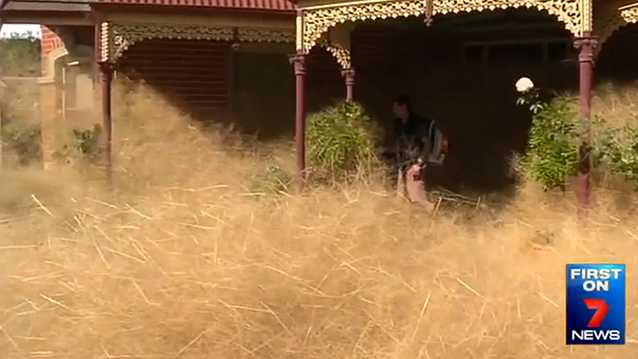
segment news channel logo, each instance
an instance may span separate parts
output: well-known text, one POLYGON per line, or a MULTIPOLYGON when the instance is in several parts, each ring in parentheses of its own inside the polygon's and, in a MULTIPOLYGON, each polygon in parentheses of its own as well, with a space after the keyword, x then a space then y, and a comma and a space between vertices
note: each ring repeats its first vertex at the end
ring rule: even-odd
POLYGON ((625 314, 626 270, 625 265, 617 264, 568 264, 566 274, 567 287, 566 304, 566 345, 625 345, 625 314))

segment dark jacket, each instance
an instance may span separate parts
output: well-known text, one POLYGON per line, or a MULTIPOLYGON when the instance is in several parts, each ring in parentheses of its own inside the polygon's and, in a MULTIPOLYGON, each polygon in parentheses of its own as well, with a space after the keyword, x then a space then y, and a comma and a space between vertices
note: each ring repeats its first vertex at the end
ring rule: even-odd
POLYGON ((423 153, 425 144, 422 138, 429 135, 429 131, 432 121, 428 118, 420 117, 412 114, 405 123, 399 118, 395 119, 395 134, 399 151, 403 153, 410 152, 423 153))

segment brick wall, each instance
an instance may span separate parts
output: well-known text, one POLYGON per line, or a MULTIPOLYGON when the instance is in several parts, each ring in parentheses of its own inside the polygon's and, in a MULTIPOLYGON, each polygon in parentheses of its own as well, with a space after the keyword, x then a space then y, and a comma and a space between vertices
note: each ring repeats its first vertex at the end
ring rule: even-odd
POLYGON ((55 50, 64 46, 60 38, 48 27, 44 25, 41 25, 41 53, 42 75, 44 76, 48 75, 47 70, 48 72, 48 65, 46 60, 51 52, 55 50))
POLYGON ((49 73, 51 70, 48 60, 49 55, 55 50, 64 46, 60 38, 47 26, 41 25, 41 55, 42 73, 43 81, 41 85, 41 119, 42 147, 43 161, 45 169, 51 167, 53 163, 53 155, 56 146, 55 141, 55 129, 57 121, 59 117, 58 84, 54 73, 49 73))
POLYGON ((172 40, 154 39, 140 42, 127 50, 119 61, 119 73, 133 81, 143 81, 171 101, 175 105, 194 118, 209 121, 213 119, 219 122, 229 119, 230 43, 195 40, 172 40))
POLYGON ((52 83, 40 84, 41 108, 42 121, 41 126, 42 150, 42 160, 44 164, 44 168, 47 169, 51 167, 53 163, 53 156, 55 149, 55 128, 57 112, 57 104, 55 84, 52 83))

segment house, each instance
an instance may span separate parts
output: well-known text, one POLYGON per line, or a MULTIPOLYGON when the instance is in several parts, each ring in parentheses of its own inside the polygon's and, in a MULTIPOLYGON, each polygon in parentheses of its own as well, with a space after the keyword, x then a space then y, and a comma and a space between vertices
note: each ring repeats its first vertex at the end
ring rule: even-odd
MULTIPOLYGON (((499 171, 500 159, 524 143, 529 121, 510 121, 521 114, 514 104, 513 84, 519 76, 530 76, 543 87, 580 89, 582 117, 589 118, 593 65, 597 58, 596 75, 622 78, 638 73, 638 58, 630 51, 624 52, 636 38, 636 28, 629 25, 638 21, 638 3, 601 0, 397 0, 296 0, 294 4, 284 0, 4 0, 0 15, 6 23, 42 23, 43 103, 60 110, 60 77, 70 63, 94 68, 93 74, 101 73, 105 126, 110 129, 110 86, 115 65, 119 75, 146 82, 197 117, 208 117, 220 120, 256 119, 255 128, 274 129, 281 126, 296 132, 298 173, 305 171, 304 126, 306 113, 330 102, 334 98, 356 99, 378 117, 388 116, 389 100, 398 92, 411 92, 426 112, 440 119, 463 161, 458 167, 471 170, 473 180, 480 180, 483 172, 499 171), (490 150, 475 142, 481 132, 495 145, 490 150), (264 109, 279 114, 271 119, 264 115, 264 109)), ((59 111, 44 111, 47 127, 59 120, 59 111)), ((586 188, 588 166, 584 165, 580 183, 586 188)), ((459 169, 458 178, 469 178, 459 169)))

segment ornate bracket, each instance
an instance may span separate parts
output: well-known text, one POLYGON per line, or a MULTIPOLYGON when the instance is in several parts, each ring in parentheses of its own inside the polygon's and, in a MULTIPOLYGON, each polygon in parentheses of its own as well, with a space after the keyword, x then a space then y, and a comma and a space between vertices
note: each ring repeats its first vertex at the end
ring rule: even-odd
POLYGON ((638 22, 638 4, 632 4, 634 5, 628 7, 622 8, 620 10, 621 16, 626 23, 630 24, 638 22))
POLYGON ((130 23, 119 23, 109 25, 111 27, 113 48, 111 52, 111 60, 115 61, 120 58, 125 51, 135 44, 143 40, 158 39, 204 40, 211 41, 229 41, 238 40, 242 42, 294 42, 294 29, 263 28, 240 28, 235 31, 233 27, 227 26, 201 26, 130 23))
POLYGON ((616 30, 631 24, 638 23, 638 4, 635 4, 624 7, 618 8, 614 6, 605 6, 608 4, 600 4, 601 10, 596 14, 595 19, 596 18, 594 32, 598 37, 600 45, 597 49, 597 52, 604 43, 616 30))
POLYGON ((351 69, 351 55, 350 50, 336 43, 332 43, 327 40, 322 40, 320 46, 325 48, 329 52, 330 52, 340 66, 342 70, 351 69))
MULTIPOLYGON (((344 5, 327 5, 305 8, 298 13, 297 20, 297 50, 303 53, 307 53, 315 46, 322 35, 332 27, 344 22, 407 17, 419 17, 424 13, 424 0, 380 0, 372 2, 352 3, 344 5)), ((533 8, 544 11, 557 18, 574 36, 579 37, 591 29, 586 28, 591 25, 591 21, 583 20, 587 16, 591 16, 591 12, 586 10, 591 4, 591 0, 438 0, 432 2, 431 16, 449 14, 478 11, 479 12, 510 8, 533 8)))

